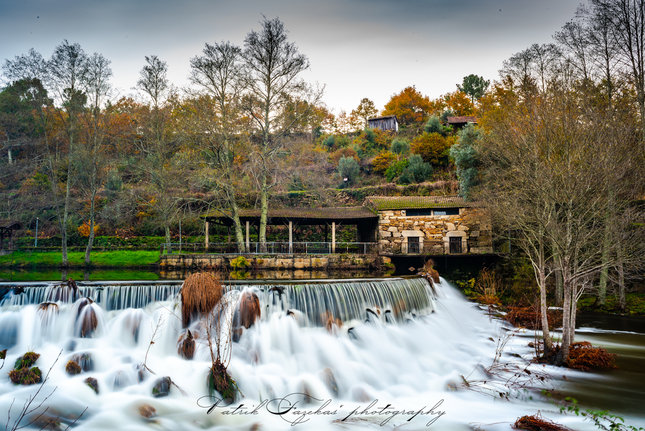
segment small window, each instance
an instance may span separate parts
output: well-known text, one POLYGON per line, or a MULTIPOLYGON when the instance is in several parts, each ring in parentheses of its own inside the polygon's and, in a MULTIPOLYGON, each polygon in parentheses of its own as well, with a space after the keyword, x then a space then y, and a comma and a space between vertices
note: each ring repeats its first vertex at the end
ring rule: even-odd
POLYGON ((406 212, 407 216, 432 216, 432 209, 408 209, 406 212))
POLYGON ((462 241, 461 237, 450 237, 449 240, 449 253, 454 254, 452 253, 459 254, 457 253, 462 253, 462 241))
POLYGON ((417 237, 408 237, 408 253, 412 254, 413 253, 419 253, 420 247, 419 238, 417 237))
POLYGON ((438 209, 434 210, 434 214, 435 216, 454 215, 459 215, 459 208, 447 208, 443 209, 438 209))

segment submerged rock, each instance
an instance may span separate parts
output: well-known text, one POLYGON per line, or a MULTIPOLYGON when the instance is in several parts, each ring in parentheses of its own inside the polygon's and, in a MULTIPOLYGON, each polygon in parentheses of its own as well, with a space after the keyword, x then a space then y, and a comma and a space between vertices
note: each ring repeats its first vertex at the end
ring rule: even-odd
POLYGON ((180 336, 177 347, 179 355, 183 358, 189 360, 193 359, 194 354, 195 350, 195 343, 193 335, 190 330, 188 330, 180 336))
POLYGON ((70 359, 75 362, 80 366, 81 370, 86 372, 93 371, 93 362, 91 357, 89 353, 84 353, 80 354, 74 354, 70 359))
POLYGON ((78 363, 72 360, 71 360, 69 361, 68 361, 65 368, 66 372, 70 375, 76 375, 81 373, 81 368, 78 364, 78 363))
POLYGON ((329 368, 325 368, 322 372, 322 376, 321 376, 323 381, 329 389, 334 396, 338 396, 339 392, 337 383, 333 373, 331 369, 329 368))
POLYGON ((89 377, 84 380, 85 384, 87 384, 97 395, 99 392, 99 388, 97 379, 92 377, 89 377))
POLYGON ((152 389, 152 395, 155 397, 161 397, 169 395, 170 388, 172 381, 170 377, 167 376, 160 379, 158 379, 152 389))
POLYGON ((146 419, 150 419, 155 416, 156 416, 156 409, 148 404, 144 404, 139 407, 139 412, 142 417, 146 419))
POLYGON ((233 320, 236 327, 233 331, 232 338, 234 342, 238 342, 242 335, 245 329, 248 329, 255 324, 256 320, 260 319, 261 315, 261 311, 260 302, 258 297, 254 292, 245 291, 241 296, 238 307, 235 313, 233 320))

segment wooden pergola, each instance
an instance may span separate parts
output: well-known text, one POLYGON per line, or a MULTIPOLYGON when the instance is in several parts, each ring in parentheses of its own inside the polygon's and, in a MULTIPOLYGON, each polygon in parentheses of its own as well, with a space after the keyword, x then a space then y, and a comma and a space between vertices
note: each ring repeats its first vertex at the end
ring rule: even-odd
MULTIPOLYGON (((362 207, 336 207, 314 208, 271 208, 268 213, 267 226, 285 225, 289 227, 289 251, 293 246, 293 232, 294 226, 302 225, 313 226, 331 226, 331 250, 335 252, 336 238, 336 228, 340 225, 357 225, 358 242, 375 242, 378 223, 378 214, 370 208, 362 207)), ((210 224, 216 224, 230 228, 234 225, 228 210, 216 210, 201 216, 205 221, 205 247, 209 248, 209 232, 210 224)), ((250 246, 250 225, 260 226, 260 209, 239 209, 240 222, 245 229, 245 239, 247 250, 250 246)))
POLYGON ((6 237, 9 238, 9 248, 12 248, 13 244, 13 233, 14 231, 22 228, 22 224, 20 222, 13 220, 0 220, 0 250, 4 250, 4 241, 6 237))

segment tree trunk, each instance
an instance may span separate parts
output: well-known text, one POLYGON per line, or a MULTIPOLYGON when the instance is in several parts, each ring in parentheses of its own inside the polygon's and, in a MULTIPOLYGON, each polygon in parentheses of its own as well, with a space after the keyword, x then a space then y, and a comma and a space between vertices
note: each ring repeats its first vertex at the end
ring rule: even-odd
POLYGON ((90 212, 90 227, 86 249, 85 254, 85 258, 84 260, 85 266, 89 266, 91 263, 91 252, 95 235, 94 231, 95 221, 95 194, 97 193, 92 193, 91 199, 90 212))
POLYGON ((575 329, 576 325, 577 303, 578 286, 575 282, 572 287, 571 313, 570 320, 570 335, 569 344, 575 343, 575 329))
POLYGON ((548 318, 546 294, 546 282, 544 250, 544 244, 541 240, 539 248, 539 274, 538 278, 540 293, 540 305, 541 321, 544 343, 544 353, 547 354, 552 349, 552 345, 548 322, 548 318))
POLYGON ((546 299, 546 278, 544 272, 544 268, 541 268, 540 273, 540 303, 541 321, 544 343, 544 353, 547 354, 552 348, 552 343, 549 329, 548 320, 548 311, 546 299))
POLYGON ((266 231, 268 215, 268 191, 266 174, 264 172, 263 174, 261 190, 261 207, 260 205, 261 212, 259 234, 260 249, 262 252, 266 252, 267 243, 266 236, 266 231))
POLYGON ((555 272, 555 304, 557 307, 561 307, 563 302, 563 281, 562 274, 560 269, 557 269, 553 272, 555 272))
POLYGON ((608 276, 609 269, 608 264, 610 255, 611 237, 611 226, 608 219, 606 222, 604 235, 602 247, 602 268, 600 274, 599 287, 598 285, 597 305, 601 306, 605 305, 606 300, 606 296, 608 276))
MULTIPOLYGON (((624 267, 622 255, 618 255, 620 256, 617 263, 618 281, 618 295, 620 311, 624 313, 626 306, 626 295, 625 282, 624 267)), ((619 253, 622 253, 622 251, 619 247, 619 253)))
POLYGON ((565 365, 569 354, 571 339, 571 305, 572 299, 571 295, 572 291, 571 281, 569 277, 568 271, 564 270, 563 273, 564 302, 563 300, 563 320, 562 339, 561 348, 555 359, 555 365, 561 366, 565 365))
POLYGON ((165 236, 167 247, 167 253, 170 254, 172 253, 172 248, 170 232, 170 226, 167 224, 165 227, 165 236))

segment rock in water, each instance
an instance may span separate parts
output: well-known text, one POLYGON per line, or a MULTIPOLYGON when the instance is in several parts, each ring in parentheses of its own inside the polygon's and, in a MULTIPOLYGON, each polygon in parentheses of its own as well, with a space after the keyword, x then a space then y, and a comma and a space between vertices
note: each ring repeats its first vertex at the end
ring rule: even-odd
POLYGON ((144 404, 139 407, 139 412, 141 416, 147 419, 149 419, 155 416, 156 414, 156 409, 148 404, 144 404))
POLYGON ((155 384, 152 390, 152 395, 155 397, 159 397, 168 396, 172 382, 171 378, 166 376, 158 380, 155 384))
POLYGON ((333 395, 337 397, 339 392, 337 383, 333 374, 332 370, 329 368, 325 368, 322 373, 322 378, 325 383, 333 395))
POLYGON ((89 377, 84 380, 84 381, 91 389, 95 391, 96 394, 100 393, 99 392, 98 382, 97 379, 90 377, 89 377))
POLYGON ((69 361, 68 361, 65 368, 67 373, 70 375, 76 375, 81 373, 81 368, 78 364, 78 363, 72 360, 71 360, 69 361))
POLYGON ((80 366, 81 370, 86 372, 93 371, 93 362, 89 353, 84 353, 80 354, 74 354, 70 359, 75 362, 80 366))
POLYGON ((183 358, 189 360, 193 359, 194 354, 195 350, 195 342, 192 334, 190 330, 187 330, 186 333, 181 335, 178 341, 178 347, 177 345, 179 355, 183 358))

